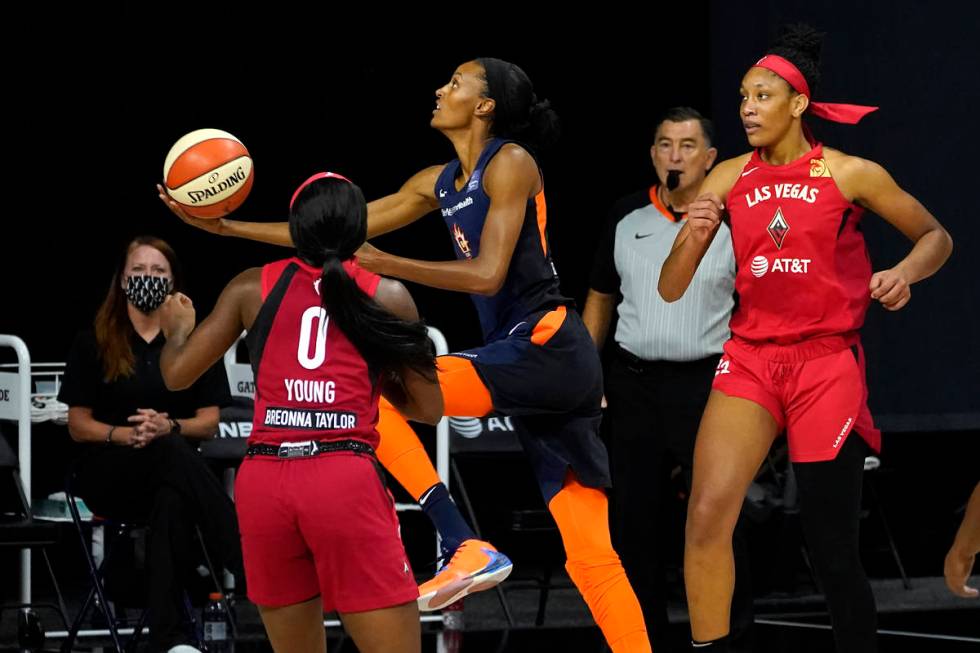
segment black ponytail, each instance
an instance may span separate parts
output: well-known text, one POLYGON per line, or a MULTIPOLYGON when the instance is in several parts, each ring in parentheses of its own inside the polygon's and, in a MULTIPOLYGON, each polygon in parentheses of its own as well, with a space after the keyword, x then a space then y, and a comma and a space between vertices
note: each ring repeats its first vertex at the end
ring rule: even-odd
POLYGON ((822 46, 825 34, 806 24, 798 23, 783 26, 779 37, 773 46, 767 52, 780 56, 794 64, 803 75, 809 87, 811 94, 815 94, 821 79, 820 66, 822 46))
POLYGON ((554 144, 560 136, 560 120, 548 100, 538 100, 531 81, 523 70, 514 64, 495 58, 479 58, 475 60, 484 68, 484 77, 487 87, 485 95, 495 101, 491 133, 495 136, 527 143, 536 150, 543 150, 554 144))
POLYGON ((392 314, 362 290, 343 267, 343 261, 351 258, 366 238, 367 210, 365 199, 359 187, 345 180, 336 178, 320 178, 302 188, 293 201, 289 218, 289 229, 299 257, 315 267, 322 267, 320 290, 323 306, 333 323, 341 329, 367 363, 373 373, 390 373, 409 368, 431 379, 435 376, 435 359, 425 326, 421 321, 409 322, 392 314))

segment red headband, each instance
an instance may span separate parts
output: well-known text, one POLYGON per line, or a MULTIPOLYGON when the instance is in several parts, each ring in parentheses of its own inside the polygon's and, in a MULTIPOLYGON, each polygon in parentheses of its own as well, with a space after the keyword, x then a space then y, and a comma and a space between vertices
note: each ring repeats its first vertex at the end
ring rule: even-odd
POLYGON ((290 210, 292 210, 293 205, 298 195, 303 189, 316 180, 324 178, 335 178, 340 179, 349 183, 353 183, 351 181, 342 175, 331 172, 320 172, 313 175, 303 182, 296 190, 292 196, 289 206, 290 210))
POLYGON ((778 75, 790 84, 793 89, 807 97, 810 101, 809 108, 814 115, 830 121, 849 124, 856 124, 866 115, 878 109, 878 107, 870 106, 847 104, 816 102, 812 100, 809 87, 804 77, 797 67, 789 61, 782 57, 769 54, 760 59, 754 66, 764 68, 778 75))

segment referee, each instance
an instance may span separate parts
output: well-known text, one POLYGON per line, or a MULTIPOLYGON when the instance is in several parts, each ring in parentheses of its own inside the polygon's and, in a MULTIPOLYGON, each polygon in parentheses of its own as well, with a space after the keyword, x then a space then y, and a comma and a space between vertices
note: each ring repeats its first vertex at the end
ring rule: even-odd
MULTIPOLYGON (((718 152, 712 145, 713 124, 693 108, 679 107, 669 110, 657 124, 651 155, 658 180, 654 185, 620 199, 613 207, 596 253, 583 319, 598 348, 603 349, 614 309, 618 316, 605 382, 607 431, 611 439, 613 488, 611 518, 614 543, 641 604, 653 648, 657 651, 674 650, 667 636, 665 556, 668 543, 665 538, 672 469, 681 468, 685 488, 690 488, 695 438, 724 342, 729 338, 728 321, 734 305, 735 264, 728 226, 722 224, 684 298, 670 305, 656 291, 661 268, 684 221, 687 205, 693 201, 718 152)), ((737 551, 738 584, 733 611, 733 635, 745 630, 751 622, 751 596, 747 591, 747 559, 737 551)))

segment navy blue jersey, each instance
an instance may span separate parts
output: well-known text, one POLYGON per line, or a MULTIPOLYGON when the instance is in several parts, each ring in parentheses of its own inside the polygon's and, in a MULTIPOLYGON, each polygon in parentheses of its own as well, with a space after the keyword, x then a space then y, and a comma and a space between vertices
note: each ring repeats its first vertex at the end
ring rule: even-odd
MULTIPOLYGON (((478 313, 485 341, 490 342, 506 336, 512 328, 533 313, 569 303, 568 299, 561 295, 557 273, 552 262, 546 232, 546 204, 543 190, 527 201, 524 219, 504 284, 494 296, 470 295, 478 313)), ((435 193, 440 205, 442 215, 453 239, 457 258, 461 260, 474 258, 479 255, 480 239, 490 206, 490 199, 484 188, 483 177, 492 158, 509 140, 493 139, 485 147, 472 174, 460 190, 456 191, 456 181, 462 171, 458 158, 445 165, 436 183, 435 193)))

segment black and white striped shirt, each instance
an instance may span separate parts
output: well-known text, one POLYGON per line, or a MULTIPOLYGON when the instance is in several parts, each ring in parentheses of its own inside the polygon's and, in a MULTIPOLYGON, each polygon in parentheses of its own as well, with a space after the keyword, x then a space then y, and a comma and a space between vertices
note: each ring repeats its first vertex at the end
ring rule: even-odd
POLYGON ((622 299, 617 306, 618 321, 614 340, 626 350, 643 360, 680 362, 698 360, 720 353, 729 335, 728 323, 734 304, 735 263, 729 228, 723 223, 699 267, 685 295, 670 305, 660 297, 657 287, 662 266, 683 223, 683 218, 662 205, 654 187, 622 198, 613 208, 596 257, 590 284, 594 291, 609 294, 621 293, 622 299))

